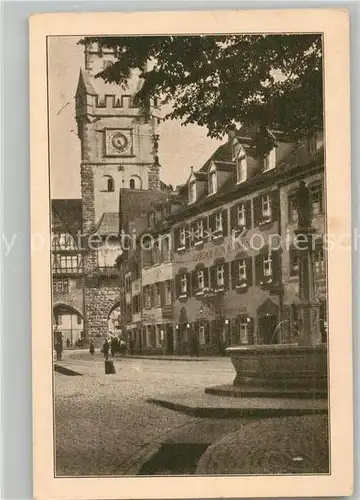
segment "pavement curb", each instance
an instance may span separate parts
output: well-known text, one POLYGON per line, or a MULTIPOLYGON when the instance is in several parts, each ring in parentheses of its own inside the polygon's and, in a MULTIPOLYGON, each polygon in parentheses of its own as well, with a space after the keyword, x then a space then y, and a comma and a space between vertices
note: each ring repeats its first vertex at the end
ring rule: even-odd
POLYGON ((82 374, 73 370, 70 369, 62 365, 56 364, 54 364, 54 371, 64 375, 71 376, 82 376, 82 374))
POLYGON ((167 400, 151 398, 147 400, 150 403, 197 417, 204 418, 223 418, 246 417, 253 416, 262 417, 285 416, 290 416, 294 415, 298 416, 303 415, 326 414, 329 410, 321 408, 273 408, 265 407, 261 408, 255 407, 230 408, 222 407, 206 407, 192 406, 167 400))

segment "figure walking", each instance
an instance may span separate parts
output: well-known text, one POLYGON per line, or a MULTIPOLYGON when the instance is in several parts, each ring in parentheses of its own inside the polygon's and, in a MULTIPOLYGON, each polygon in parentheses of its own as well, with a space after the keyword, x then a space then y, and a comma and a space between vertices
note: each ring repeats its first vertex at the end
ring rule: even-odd
POLYGON ((58 341, 55 346, 56 356, 57 361, 61 361, 62 357, 62 353, 63 349, 62 342, 60 341, 58 341))
POLYGON ((90 342, 89 349, 91 355, 94 355, 95 349, 93 340, 91 338, 90 342))
POLYGON ((108 361, 109 353, 109 347, 110 349, 109 343, 107 339, 105 339, 105 341, 103 345, 103 352, 105 360, 108 361))

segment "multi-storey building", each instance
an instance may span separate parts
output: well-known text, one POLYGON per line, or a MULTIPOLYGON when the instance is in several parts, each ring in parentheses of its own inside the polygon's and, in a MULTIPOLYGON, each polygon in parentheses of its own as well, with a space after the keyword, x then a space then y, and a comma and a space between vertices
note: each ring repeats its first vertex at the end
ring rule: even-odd
MULTIPOLYGON (((161 193, 165 186, 159 180, 160 167, 157 154, 159 138, 157 132, 158 119, 154 117, 151 102, 146 113, 136 105, 134 96, 143 82, 135 72, 128 82, 128 89, 109 84, 95 77, 102 69, 118 60, 118 54, 97 44, 85 44, 85 68, 81 69, 75 97, 75 111, 81 148, 81 200, 67 200, 66 223, 76 218, 81 236, 71 247, 61 248, 61 258, 58 247, 53 247, 54 306, 55 317, 62 321, 57 299, 62 300, 61 307, 74 308, 74 317, 68 318, 65 330, 80 330, 82 337, 100 338, 108 334, 120 332, 122 321, 120 314, 120 282, 115 262, 120 253, 119 229, 124 221, 119 220, 120 196, 130 192, 132 204, 122 218, 133 218, 133 210, 149 192, 161 193), (64 277, 76 275, 76 281, 61 282, 56 276, 64 277), (61 261, 61 275, 56 266, 58 255, 61 261)), ((64 241, 73 239, 71 232, 64 227, 64 241)), ((62 200, 54 200, 55 206, 62 200)))
POLYGON ((324 167, 322 134, 317 134, 297 143, 276 133, 276 146, 264 159, 254 156, 254 130, 243 127, 228 140, 198 172, 192 171, 186 183, 178 192, 175 204, 169 201, 154 208, 149 215, 149 227, 153 244, 141 251, 142 281, 142 350, 182 353, 223 353, 226 346, 251 343, 266 344, 297 341, 296 304, 299 300, 298 285, 298 260, 294 237, 296 222, 296 199, 293 195, 301 179, 310 186, 315 227, 318 231, 317 245, 314 253, 317 297, 321 304, 322 326, 324 341, 326 334, 326 283, 323 238, 325 228, 323 194, 324 167))

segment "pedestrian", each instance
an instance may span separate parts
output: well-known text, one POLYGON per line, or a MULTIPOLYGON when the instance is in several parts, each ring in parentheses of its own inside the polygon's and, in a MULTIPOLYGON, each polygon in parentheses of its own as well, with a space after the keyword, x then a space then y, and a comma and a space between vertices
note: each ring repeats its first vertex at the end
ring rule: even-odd
POLYGON ((62 342, 58 341, 55 346, 56 356, 57 361, 61 361, 62 357, 62 353, 63 349, 62 342))
POLYGON ((107 361, 109 356, 109 347, 110 349, 109 343, 107 339, 105 339, 105 341, 103 345, 103 352, 105 360, 107 361))
POLYGON ((122 338, 120 341, 120 352, 122 357, 124 357, 126 352, 126 344, 124 340, 122 338))
POLYGON ((111 356, 114 357, 115 357, 117 350, 117 341, 116 337, 112 337, 110 346, 111 352, 111 356))
POLYGON ((90 342, 89 349, 91 355, 94 355, 95 349, 93 340, 91 338, 90 342))
POLYGON ((70 340, 71 339, 67 338, 66 343, 67 349, 71 348, 70 347, 70 340))

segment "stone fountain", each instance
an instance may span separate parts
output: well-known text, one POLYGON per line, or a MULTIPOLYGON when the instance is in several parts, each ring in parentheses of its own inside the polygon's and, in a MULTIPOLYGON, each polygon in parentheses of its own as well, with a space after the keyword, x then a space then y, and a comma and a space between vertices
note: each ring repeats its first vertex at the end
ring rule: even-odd
POLYGON ((298 227, 295 232, 300 261, 299 270, 299 302, 297 307, 298 313, 298 344, 290 344, 238 346, 227 348, 236 373, 233 385, 226 388, 206 388, 205 393, 218 394, 235 396, 294 397, 305 398, 310 397, 327 398, 327 345, 322 343, 320 327, 320 315, 319 304, 315 299, 315 292, 313 268, 313 251, 316 231, 312 226, 312 214, 310 194, 308 187, 301 181, 297 193, 298 227))

